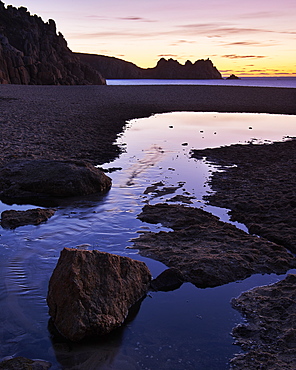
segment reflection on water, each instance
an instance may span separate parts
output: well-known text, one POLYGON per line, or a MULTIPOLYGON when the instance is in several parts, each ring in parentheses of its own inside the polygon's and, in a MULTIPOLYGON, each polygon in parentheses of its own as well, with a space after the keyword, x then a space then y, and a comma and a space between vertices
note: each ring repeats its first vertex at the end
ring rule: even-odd
MULTIPOLYGON (((199 289, 188 283, 176 291, 151 293, 141 304, 139 312, 122 328, 108 337, 91 343, 71 344, 52 336, 48 330, 48 318, 46 299, 48 282, 62 248, 79 246, 128 256, 146 262, 154 277, 166 268, 163 264, 140 256, 135 250, 127 249, 138 232, 167 230, 160 225, 149 225, 141 222, 136 218, 144 204, 169 201, 176 195, 188 196, 193 206, 201 207, 214 213, 224 220, 228 220, 227 211, 206 205, 201 197, 211 190, 206 182, 215 166, 190 158, 190 149, 224 145, 237 142, 280 140, 284 136, 296 136, 295 117, 257 114, 171 113, 133 121, 126 132, 119 140, 125 144, 126 152, 118 159, 104 167, 123 168, 110 174, 113 180, 113 186, 109 193, 103 196, 93 196, 65 201, 57 210, 56 214, 44 224, 37 226, 26 226, 13 230, 1 229, 0 248, 0 357, 20 355, 31 358, 41 358, 52 362, 54 369, 153 369, 158 367, 164 369, 228 369, 228 361, 239 349, 233 346, 230 331, 241 319, 238 313, 230 308, 229 300, 251 287, 277 281, 280 277, 273 275, 256 275, 244 281, 210 289, 199 289)), ((7 209, 28 209, 32 206, 9 206, 1 204, 1 211, 7 209)))

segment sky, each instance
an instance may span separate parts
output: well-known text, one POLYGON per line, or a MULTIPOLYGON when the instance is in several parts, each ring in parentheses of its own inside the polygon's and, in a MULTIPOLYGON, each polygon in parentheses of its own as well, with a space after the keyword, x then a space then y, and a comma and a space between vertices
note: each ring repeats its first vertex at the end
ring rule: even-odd
POLYGON ((8 2, 4 1, 5 5, 22 6, 26 7, 30 13, 40 15, 45 22, 49 19, 55 19, 58 32, 62 32, 71 51, 112 56, 132 62, 143 68, 154 67, 161 57, 177 59, 183 65, 187 60, 210 59, 225 78, 233 73, 238 76, 296 76, 296 0, 147 0, 86 0, 82 1, 66 0, 15 0, 8 2))

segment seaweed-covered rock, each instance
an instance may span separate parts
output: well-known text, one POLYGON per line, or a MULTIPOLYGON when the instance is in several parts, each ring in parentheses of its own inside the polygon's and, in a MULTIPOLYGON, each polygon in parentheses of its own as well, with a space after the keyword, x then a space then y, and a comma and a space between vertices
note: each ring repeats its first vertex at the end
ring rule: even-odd
POLYGON ((47 300, 49 308, 49 313, 57 330, 65 337, 73 341, 79 341, 87 337, 104 335, 121 326, 127 317, 130 308, 146 295, 150 285, 151 275, 145 263, 120 256, 94 250, 93 251, 64 248, 61 253, 59 260, 50 280, 47 300))

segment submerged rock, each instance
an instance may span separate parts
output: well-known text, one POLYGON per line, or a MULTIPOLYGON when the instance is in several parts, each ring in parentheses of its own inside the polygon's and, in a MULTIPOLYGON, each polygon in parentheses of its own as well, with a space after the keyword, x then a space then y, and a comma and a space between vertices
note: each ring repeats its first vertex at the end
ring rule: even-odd
POLYGON ((146 295, 150 285, 151 275, 146 265, 142 262, 136 261, 129 258, 102 252, 64 248, 61 253, 59 260, 50 280, 49 285, 47 301, 49 308, 49 313, 57 330, 65 337, 73 341, 79 341, 87 337, 104 335, 121 326, 127 317, 130 308, 146 295))
POLYGON ((18 357, 13 358, 0 362, 0 369, 7 370, 46 370, 51 368, 51 363, 48 362, 43 360, 33 360, 23 357, 20 356, 18 357))
POLYGON ((174 267, 180 270, 185 280, 191 282, 200 288, 212 287, 243 279, 253 274, 260 273, 284 273, 291 268, 296 267, 296 258, 283 247, 256 236, 250 235, 230 224, 221 221, 215 216, 200 209, 179 205, 157 204, 144 206, 142 212, 138 217, 141 221, 153 223, 162 223, 163 226, 173 228, 171 232, 146 233, 134 240, 134 248, 139 249, 142 255, 158 260, 170 267, 174 267))
POLYGON ((80 161, 29 160, 16 160, 8 163, 0 169, 0 199, 7 203, 12 202, 38 204, 44 200, 52 198, 58 198, 87 195, 106 191, 110 189, 111 185, 111 179, 100 170, 88 163, 80 161))
POLYGON ((151 282, 151 289, 154 291, 170 291, 178 289, 183 283, 184 279, 182 274, 178 269, 174 268, 170 268, 165 270, 159 275, 154 279, 151 282))
POLYGON ((296 367, 296 322, 295 318, 296 310, 296 275, 290 274, 283 280, 275 284, 268 286, 258 287, 243 293, 237 298, 232 300, 232 306, 243 314, 249 323, 241 324, 234 328, 232 334, 236 339, 236 344, 240 345, 247 353, 237 355, 231 362, 232 368, 241 370, 276 369, 294 370, 296 367))
POLYGON ((18 227, 31 224, 33 225, 37 225, 47 220, 55 214, 55 210, 51 209, 44 209, 39 208, 35 209, 31 209, 24 211, 8 210, 1 212, 1 226, 4 228, 8 228, 13 229, 18 227))

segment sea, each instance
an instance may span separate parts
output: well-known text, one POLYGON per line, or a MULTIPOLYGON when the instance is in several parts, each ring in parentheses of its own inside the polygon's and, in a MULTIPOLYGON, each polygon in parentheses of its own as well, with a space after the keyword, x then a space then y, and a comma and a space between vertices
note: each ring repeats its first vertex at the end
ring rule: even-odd
POLYGON ((290 88, 296 88, 296 76, 291 77, 242 77, 239 79, 222 79, 214 80, 210 79, 196 80, 172 80, 150 79, 108 79, 107 82, 108 85, 202 85, 225 86, 239 86, 262 87, 267 87, 290 88))

